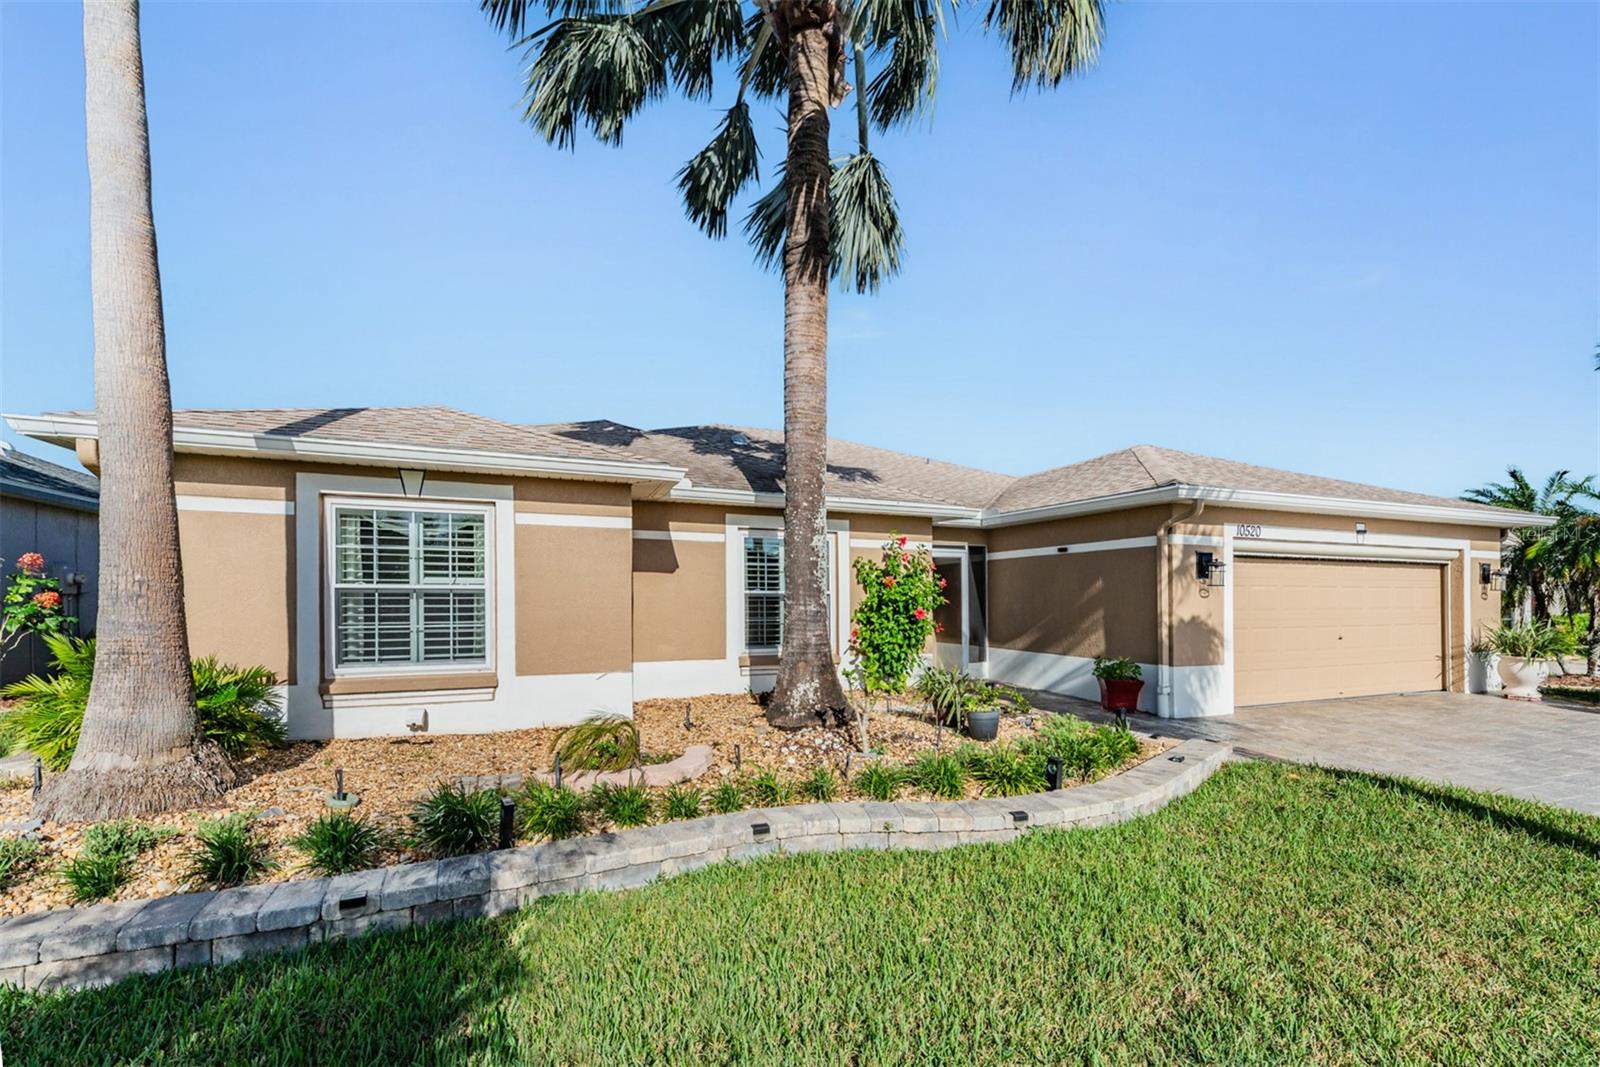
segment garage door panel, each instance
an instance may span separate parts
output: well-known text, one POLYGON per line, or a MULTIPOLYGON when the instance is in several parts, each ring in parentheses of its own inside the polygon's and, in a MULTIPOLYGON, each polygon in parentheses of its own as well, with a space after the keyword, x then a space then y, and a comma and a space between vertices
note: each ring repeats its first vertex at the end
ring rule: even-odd
POLYGON ((1443 569, 1438 565, 1241 557, 1237 562, 1234 595, 1235 692, 1240 705, 1436 689, 1443 689, 1443 569))

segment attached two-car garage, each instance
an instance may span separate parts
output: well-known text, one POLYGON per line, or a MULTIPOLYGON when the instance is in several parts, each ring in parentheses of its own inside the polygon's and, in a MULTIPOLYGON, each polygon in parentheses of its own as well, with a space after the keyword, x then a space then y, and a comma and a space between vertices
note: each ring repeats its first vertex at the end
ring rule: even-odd
POLYGON ((1235 561, 1234 616, 1234 701, 1238 706, 1444 689, 1447 605, 1446 568, 1440 563, 1252 556, 1238 556, 1235 561))

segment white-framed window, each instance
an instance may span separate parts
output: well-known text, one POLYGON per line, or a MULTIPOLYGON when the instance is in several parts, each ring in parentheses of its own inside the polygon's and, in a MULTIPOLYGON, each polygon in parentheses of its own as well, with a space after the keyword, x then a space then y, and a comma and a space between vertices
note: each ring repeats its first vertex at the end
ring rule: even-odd
MULTIPOLYGON (((775 530, 752 531, 744 535, 745 642, 746 652, 777 652, 782 644, 784 593, 784 558, 782 533, 775 530)), ((834 596, 833 585, 835 537, 829 536, 823 562, 830 638, 834 631, 833 610, 834 596)))
POLYGON ((357 503, 334 502, 330 508, 331 655, 334 670, 433 668, 489 664, 489 596, 487 536, 490 512, 484 508, 437 504, 357 503))

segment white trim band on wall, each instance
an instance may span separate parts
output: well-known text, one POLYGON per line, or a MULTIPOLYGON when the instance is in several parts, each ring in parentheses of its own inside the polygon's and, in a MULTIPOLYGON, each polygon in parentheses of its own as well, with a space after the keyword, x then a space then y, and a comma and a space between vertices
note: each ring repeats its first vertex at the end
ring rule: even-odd
POLYGON ((286 516, 295 514, 294 501, 283 500, 186 495, 176 495, 177 510, 184 511, 222 512, 286 516))
MULTIPOLYGON (((886 543, 894 547, 901 547, 896 545, 894 538, 851 538, 850 547, 856 550, 881 550, 885 548, 886 543)), ((903 548, 907 551, 915 551, 932 550, 933 546, 930 542, 908 539, 903 548)))
POLYGON ((1253 540, 1234 540, 1234 557, 1263 557, 1350 560, 1378 562, 1448 563, 1458 558, 1460 553, 1445 549, 1378 545, 1361 545, 1253 540))
POLYGON ((630 516, 596 515, 557 513, 516 512, 515 523, 521 525, 593 528, 632 529, 632 521, 630 516))
POLYGON ((1038 547, 1034 548, 989 552, 987 558, 992 561, 1044 556, 1062 555, 1156 547, 1155 536, 1142 536, 1129 538, 1038 547))
POLYGON ((722 543, 727 539, 722 532, 657 530, 649 529, 635 529, 632 536, 637 540, 650 540, 722 543))

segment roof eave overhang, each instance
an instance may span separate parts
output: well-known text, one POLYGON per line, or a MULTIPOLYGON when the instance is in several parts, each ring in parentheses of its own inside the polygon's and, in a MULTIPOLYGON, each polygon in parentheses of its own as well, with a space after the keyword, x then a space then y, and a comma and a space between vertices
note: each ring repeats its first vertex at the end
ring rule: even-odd
POLYGON ((1157 487, 1060 504, 1013 511, 985 512, 979 524, 984 527, 999 527, 1190 500, 1260 510, 1319 514, 1505 528, 1554 525, 1554 518, 1509 510, 1498 512, 1482 509, 1341 498, 1178 484, 1157 487))
MULTIPOLYGON (((866 513, 928 518, 941 525, 964 524, 976 525, 981 515, 980 509, 927 502, 867 499, 829 495, 825 501, 829 513, 866 513)), ((671 491, 670 499, 683 502, 780 509, 784 507, 784 493, 697 486, 685 481, 671 491)))
MULTIPOLYGON (((301 437, 177 426, 173 433, 174 450, 179 453, 242 456, 271 459, 295 459, 368 466, 399 467, 449 471, 633 483, 637 495, 646 498, 663 497, 686 475, 684 469, 656 463, 452 448, 391 442, 356 441, 318 437, 301 437)), ((27 436, 71 448, 78 438, 98 438, 96 420, 82 417, 9 415, 4 416, 12 429, 27 436)))

